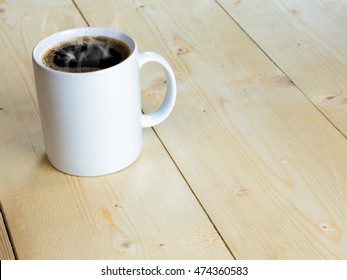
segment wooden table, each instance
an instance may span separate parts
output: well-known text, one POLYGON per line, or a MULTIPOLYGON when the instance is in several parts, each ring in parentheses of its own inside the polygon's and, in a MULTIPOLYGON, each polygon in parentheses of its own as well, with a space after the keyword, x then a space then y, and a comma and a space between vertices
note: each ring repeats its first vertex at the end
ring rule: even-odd
MULTIPOLYGON (((0 219, 0 258, 40 259, 347 259, 347 2, 342 0, 290 0, 177 0, 173 1, 137 0, 132 1, 56 0, 1 0, 0 5, 0 193, 2 219, 0 219), (129 33, 137 39, 140 49, 148 49, 161 53, 173 66, 178 81, 178 99, 172 115, 163 123, 153 129, 144 129, 144 147, 140 158, 127 169, 109 176, 88 178, 65 175, 52 167, 45 154, 31 61, 31 49, 42 38, 57 31, 86 25, 112 27, 129 33)), ((165 88, 164 74, 159 67, 147 66, 142 71, 143 110, 149 112, 160 104, 165 88)))

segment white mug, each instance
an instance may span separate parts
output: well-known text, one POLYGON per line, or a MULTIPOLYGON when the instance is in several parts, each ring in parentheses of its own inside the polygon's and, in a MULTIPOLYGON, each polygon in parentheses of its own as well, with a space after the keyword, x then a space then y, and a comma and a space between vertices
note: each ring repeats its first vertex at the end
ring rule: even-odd
POLYGON ((138 51, 137 45, 134 39, 122 32, 107 28, 88 27, 62 31, 46 37, 35 46, 32 55, 36 86, 43 133, 47 156, 52 165, 62 172, 79 176, 98 176, 113 173, 129 166, 139 157, 142 147, 142 128, 157 125, 167 118, 173 109, 176 97, 176 80, 172 69, 167 61, 161 56, 150 51, 138 51), (112 67, 92 72, 80 73, 69 73, 51 69, 43 64, 41 57, 46 50, 59 43, 80 36, 106 36, 123 41, 130 49, 130 55, 122 62, 112 67), (165 71, 167 83, 166 94, 163 102, 157 110, 149 114, 141 113, 140 69, 146 62, 156 62, 162 65, 165 71))

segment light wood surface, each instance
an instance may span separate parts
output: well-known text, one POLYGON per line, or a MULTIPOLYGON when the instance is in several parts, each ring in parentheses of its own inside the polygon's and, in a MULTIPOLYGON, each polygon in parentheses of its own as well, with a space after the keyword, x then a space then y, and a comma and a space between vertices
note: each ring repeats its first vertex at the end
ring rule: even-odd
MULTIPOLYGON (((278 52, 278 44, 288 45, 288 35, 267 40, 269 33, 263 32, 268 15, 276 32, 286 34, 288 28, 287 19, 268 12, 280 10, 286 1, 265 1, 251 6, 251 1, 157 1, 153 0, 131 1, 92 0, 60 1, 12 1, 0 1, 0 59, 3 66, 0 72, 0 129, 0 136, 0 198, 17 255, 21 259, 54 258, 177 259, 201 258, 210 259, 347 259, 347 142, 344 131, 345 106, 343 102, 326 104, 321 106, 315 103, 316 97, 331 94, 337 82, 342 90, 344 79, 339 67, 347 67, 342 42, 337 52, 343 59, 331 61, 329 52, 311 52, 309 44, 305 53, 278 52), (164 55, 173 67, 178 81, 178 99, 173 113, 162 125, 144 131, 144 149, 139 160, 122 172, 100 178, 82 178, 65 175, 51 167, 45 155, 30 60, 30 51, 38 40, 55 31, 87 24, 91 26, 106 26, 123 30, 136 38, 140 49, 150 49, 164 55), (308 68, 310 54, 315 64, 316 75, 302 69, 308 68), (324 77, 334 76, 334 82, 317 84, 317 77, 324 77), (333 62, 329 69, 325 65, 326 59, 333 62)), ((144 111, 151 111, 160 103, 165 86, 162 69, 150 66, 142 72, 144 111)), ((317 28, 309 34, 328 43, 330 34, 317 28)), ((335 1, 329 7, 343 21, 342 1, 335 1)), ((333 22, 341 32, 347 32, 342 22, 326 19, 325 27, 333 22)), ((313 12, 320 16, 325 1, 315 1, 313 12)), ((296 30, 307 28, 306 21, 298 21, 296 30)))
POLYGON ((14 260, 14 254, 12 248, 6 229, 2 215, 1 211, 0 213, 0 260, 14 260))
POLYGON ((347 137, 347 59, 347 31, 346 27, 347 23, 346 13, 347 9, 347 2, 339 0, 329 1, 309 1, 293 0, 289 1, 261 0, 243 0, 237 1, 217 0, 237 23, 293 82, 328 119, 347 137))

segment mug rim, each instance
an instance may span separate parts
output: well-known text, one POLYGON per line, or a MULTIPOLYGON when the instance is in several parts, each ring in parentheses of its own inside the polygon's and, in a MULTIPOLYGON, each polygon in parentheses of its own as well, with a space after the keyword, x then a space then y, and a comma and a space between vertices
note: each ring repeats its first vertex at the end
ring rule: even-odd
POLYGON ((105 27, 82 27, 76 28, 68 29, 56 32, 49 35, 45 37, 38 42, 33 49, 32 54, 32 59, 37 66, 43 70, 53 74, 66 75, 94 75, 102 72, 109 71, 123 64, 129 60, 134 54, 137 47, 136 41, 128 34, 124 32, 120 31, 116 29, 105 27), (87 72, 65 72, 53 69, 43 64, 41 57, 44 51, 52 47, 60 42, 71 39, 75 37, 88 36, 104 36, 114 38, 120 40, 126 44, 130 49, 130 55, 126 59, 119 63, 113 66, 95 71, 87 72))

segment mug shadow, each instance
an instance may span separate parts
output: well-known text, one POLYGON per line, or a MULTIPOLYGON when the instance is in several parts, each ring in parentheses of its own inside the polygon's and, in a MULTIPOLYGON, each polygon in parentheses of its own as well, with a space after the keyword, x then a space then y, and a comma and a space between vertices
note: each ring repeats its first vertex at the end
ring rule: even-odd
POLYGON ((41 157, 39 161, 39 167, 45 167, 49 166, 50 168, 54 168, 51 164, 46 153, 44 153, 41 157))
POLYGON ((66 175, 73 176, 73 175, 66 173, 58 169, 53 165, 52 164, 49 159, 46 153, 44 153, 40 158, 37 167, 38 169, 45 170, 43 171, 48 173, 53 172, 59 172, 56 174, 62 174, 66 175))
POLYGON ((45 172, 60 172, 61 174, 61 171, 55 168, 51 163, 48 158, 47 154, 45 153, 41 155, 38 161, 37 168, 45 172))

